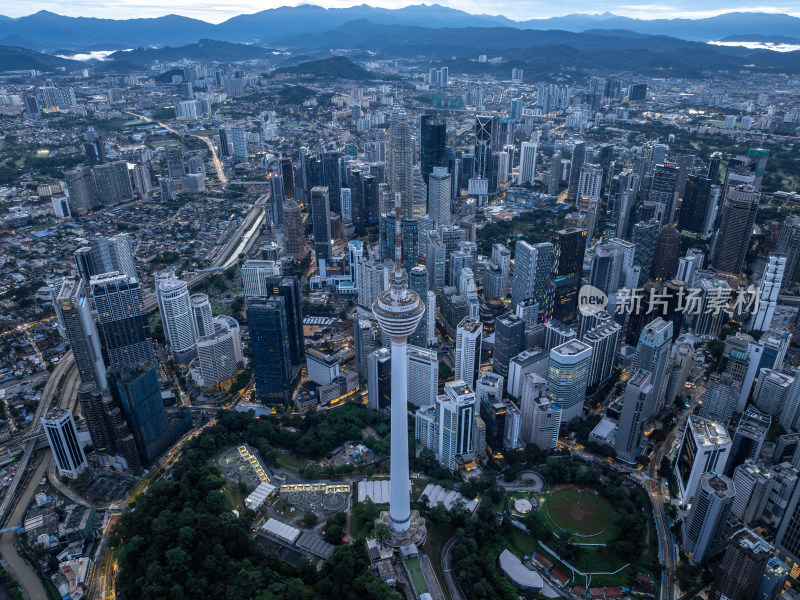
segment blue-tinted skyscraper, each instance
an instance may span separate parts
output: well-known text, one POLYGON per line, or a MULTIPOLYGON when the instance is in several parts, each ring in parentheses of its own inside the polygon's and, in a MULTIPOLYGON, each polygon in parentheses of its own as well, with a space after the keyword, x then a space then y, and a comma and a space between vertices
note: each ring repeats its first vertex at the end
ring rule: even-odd
POLYGON ((262 404, 277 405, 288 405, 291 400, 290 386, 291 378, 290 347, 285 302, 283 297, 273 296, 269 298, 256 297, 248 299, 247 308, 247 320, 250 338, 250 346, 257 398, 262 404))
POLYGON ((155 366, 149 363, 141 363, 109 371, 109 385, 113 396, 120 408, 136 443, 143 464, 151 464, 172 443, 172 435, 163 402, 155 366))

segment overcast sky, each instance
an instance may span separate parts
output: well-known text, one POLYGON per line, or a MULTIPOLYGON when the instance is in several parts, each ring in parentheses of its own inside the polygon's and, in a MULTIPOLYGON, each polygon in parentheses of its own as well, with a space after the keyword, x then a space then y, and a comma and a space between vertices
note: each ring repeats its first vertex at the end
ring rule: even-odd
MULTIPOLYGON (((695 18, 711 16, 724 12, 738 11, 779 12, 800 16, 800 0, 728 0, 724 4, 716 0, 666 0, 662 3, 645 4, 646 0, 626 0, 605 4, 587 0, 490 0, 440 0, 439 4, 461 9, 472 13, 501 14, 516 20, 561 16, 570 13, 597 13, 607 11, 620 15, 647 19, 682 17, 695 18)), ((173 13, 217 23, 239 14, 257 12, 264 9, 301 3, 281 0, 171 0, 34 0, 18 1, 0 0, 0 14, 12 17, 20 17, 43 9, 69 16, 86 16, 112 18, 154 17, 173 13)), ((419 0, 373 0, 369 5, 396 8, 412 4, 419 4, 419 0)), ((363 0, 320 0, 312 3, 327 7, 344 7, 363 3, 363 0)))

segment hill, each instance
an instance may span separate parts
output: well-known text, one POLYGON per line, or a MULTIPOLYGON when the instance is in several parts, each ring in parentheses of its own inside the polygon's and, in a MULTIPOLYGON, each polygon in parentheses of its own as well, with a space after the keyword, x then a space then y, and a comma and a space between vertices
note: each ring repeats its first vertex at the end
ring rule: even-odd
POLYGON ((69 71, 84 67, 83 63, 51 55, 42 53, 16 46, 0 46, 0 72, 33 69, 39 70, 45 72, 55 71, 57 68, 62 67, 69 71))
POLYGON ((343 56, 335 56, 330 58, 305 62, 295 65, 282 67, 273 72, 272 75, 284 73, 288 74, 307 75, 326 78, 334 78, 356 80, 363 80, 378 79, 380 77, 364 69, 356 64, 348 58, 343 56))
POLYGON ((178 47, 148 48, 139 48, 128 51, 118 51, 110 55, 111 60, 123 60, 130 63, 145 65, 149 65, 155 60, 166 62, 178 61, 182 59, 210 62, 234 62, 268 58, 272 56, 272 51, 256 46, 206 39, 201 39, 199 42, 178 47))

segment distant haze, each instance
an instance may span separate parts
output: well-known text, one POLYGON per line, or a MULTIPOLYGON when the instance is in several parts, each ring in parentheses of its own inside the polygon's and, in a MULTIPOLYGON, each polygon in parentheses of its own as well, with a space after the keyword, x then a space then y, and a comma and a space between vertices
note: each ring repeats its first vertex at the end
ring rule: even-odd
MULTIPOLYGON (((543 19, 577 13, 592 14, 610 11, 617 15, 643 19, 686 18, 702 18, 733 11, 770 13, 782 13, 800 16, 800 5, 797 1, 774 0, 760 4, 742 0, 733 0, 723 3, 713 0, 676 0, 647 4, 635 1, 623 1, 604 5, 590 0, 564 0, 558 3, 540 0, 496 0, 491 3, 475 0, 443 0, 437 4, 476 14, 502 15, 514 20, 543 19)), ((174 0, 168 3, 161 0, 117 0, 113 1, 69 0, 56 3, 51 0, 35 0, 14 3, 6 1, 0 3, 0 14, 14 18, 45 10, 68 16, 97 17, 119 19, 150 17, 176 14, 215 23, 219 23, 237 15, 253 13, 267 9, 302 4, 259 0, 237 0, 221 2, 205 0, 174 0)), ((381 0, 369 3, 370 7, 399 8, 420 3, 400 0, 381 0)), ((363 4, 357 1, 339 0, 323 0, 312 3, 328 8, 341 8, 363 4)))

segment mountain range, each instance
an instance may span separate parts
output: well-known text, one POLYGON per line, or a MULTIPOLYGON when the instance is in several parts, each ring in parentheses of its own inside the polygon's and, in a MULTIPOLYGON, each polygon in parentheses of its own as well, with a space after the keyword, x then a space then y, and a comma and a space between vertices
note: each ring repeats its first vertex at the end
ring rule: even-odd
POLYGON ((231 42, 267 44, 280 47, 283 40, 329 31, 350 22, 365 20, 378 25, 410 26, 431 29, 446 28, 511 28, 519 30, 558 30, 576 33, 589 30, 626 31, 650 35, 659 35, 703 42, 736 36, 740 39, 757 36, 769 39, 796 37, 800 27, 800 18, 782 14, 732 12, 702 19, 664 19, 642 20, 606 13, 594 15, 572 14, 560 17, 516 21, 500 16, 474 14, 438 5, 419 4, 398 9, 384 9, 365 5, 327 9, 313 5, 269 9, 252 14, 238 15, 218 24, 176 15, 122 20, 64 16, 45 11, 14 19, 0 16, 0 44, 17 46, 43 51, 70 49, 75 51, 114 50, 154 46, 178 46, 195 43, 204 38, 231 42))

